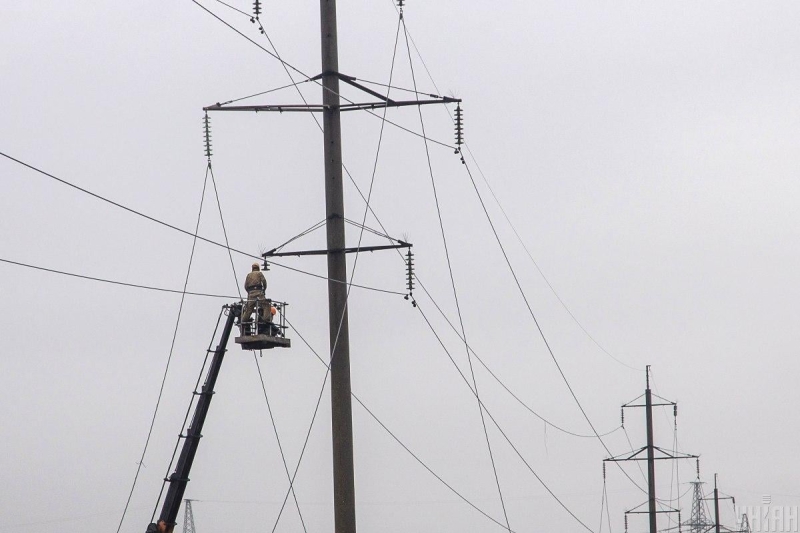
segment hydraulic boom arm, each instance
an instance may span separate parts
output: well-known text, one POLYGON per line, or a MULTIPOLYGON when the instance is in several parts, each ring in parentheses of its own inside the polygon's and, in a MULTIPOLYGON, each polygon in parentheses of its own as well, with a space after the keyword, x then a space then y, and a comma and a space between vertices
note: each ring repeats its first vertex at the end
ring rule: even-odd
POLYGON ((214 393, 213 389, 221 367, 230 335, 236 319, 241 315, 242 307, 240 303, 236 303, 226 306, 228 310, 227 319, 201 391, 196 393, 199 397, 191 423, 185 435, 180 435, 184 440, 182 448, 174 471, 166 481, 169 485, 158 520, 166 522, 166 533, 172 533, 188 481, 191 468, 199 443, 204 422, 214 393))

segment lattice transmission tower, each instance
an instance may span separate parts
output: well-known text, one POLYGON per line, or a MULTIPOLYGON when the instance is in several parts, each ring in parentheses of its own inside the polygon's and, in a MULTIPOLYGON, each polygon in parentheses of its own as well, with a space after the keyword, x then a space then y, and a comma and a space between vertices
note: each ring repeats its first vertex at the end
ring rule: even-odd
POLYGON ((704 484, 699 478, 692 482, 693 492, 691 514, 690 518, 681 525, 687 528, 689 533, 704 533, 710 530, 715 525, 714 521, 710 519, 706 511, 702 486, 704 484))
POLYGON ((185 507, 185 512, 183 533, 196 533, 195 527, 192 508, 192 500, 188 499, 184 499, 185 507))

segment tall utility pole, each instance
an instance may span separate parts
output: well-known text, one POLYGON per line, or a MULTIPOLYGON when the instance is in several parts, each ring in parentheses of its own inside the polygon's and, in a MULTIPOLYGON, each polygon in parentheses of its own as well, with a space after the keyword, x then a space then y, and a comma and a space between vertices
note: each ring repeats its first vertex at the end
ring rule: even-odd
MULTIPOLYGON (((321 56, 322 72, 309 80, 322 82, 322 103, 246 105, 216 104, 204 107, 204 111, 291 112, 323 113, 323 126, 327 245, 326 250, 312 250, 281 252, 276 248, 262 255, 267 262, 271 257, 319 255, 326 255, 328 271, 330 366, 331 382, 335 533, 355 533, 356 528, 350 368, 349 353, 349 335, 347 302, 348 294, 346 254, 400 248, 410 248, 411 244, 395 239, 392 245, 346 247, 343 190, 343 175, 341 137, 341 112, 437 104, 460 103, 461 99, 432 95, 427 99, 395 100, 380 94, 358 83, 357 78, 340 73, 338 69, 338 54, 336 0, 320 0, 321 40, 321 56), (346 101, 342 106, 339 90, 341 81, 369 96, 374 100, 365 102, 346 101)), ((460 107, 456 110, 456 148, 463 144, 463 125, 460 107)))
POLYGON ((327 244, 330 358, 332 414, 332 433, 335 533, 355 533, 356 529, 352 421, 348 315, 347 310, 347 267, 346 263, 342 171, 342 161, 336 4, 336 0, 320 0, 321 16, 321 45, 323 100, 324 156, 327 244))
POLYGON ((655 469, 654 446, 652 406, 652 395, 650 387, 649 372, 649 365, 646 368, 646 383, 645 400, 647 439, 648 486, 648 503, 649 515, 650 533, 657 533, 656 493, 655 490, 655 469))
MULTIPOLYGON (((729 499, 732 500, 735 508, 735 499, 731 496, 726 496, 720 497, 717 484, 717 475, 715 472, 714 477, 714 485, 713 498, 708 498, 709 500, 713 500, 714 504, 715 520, 715 533, 720 533, 722 527, 720 523, 719 502, 721 500, 729 499)), ((745 520, 738 531, 725 527, 726 531, 733 531, 736 533, 744 533, 749 529, 749 525, 746 521, 746 515, 742 516, 745 520)))
POLYGON ((719 503, 719 496, 717 484, 717 475, 715 472, 714 479, 714 498, 715 520, 715 533, 720 533, 719 503))
POLYGON ((654 445, 653 412, 653 407, 660 406, 672 406, 675 420, 675 427, 677 427, 677 403, 658 397, 663 403, 653 403, 653 395, 650 388, 650 368, 649 364, 646 368, 646 388, 644 394, 632 401, 622 406, 623 412, 622 418, 624 427, 624 408, 645 407, 646 433, 646 445, 638 450, 632 450, 623 454, 606 459, 611 462, 638 461, 646 460, 648 465, 648 474, 647 478, 648 490, 647 511, 638 511, 642 504, 626 512, 626 525, 627 523, 627 513, 638 514, 648 513, 649 517, 649 533, 657 533, 657 514, 661 512, 679 512, 679 509, 669 509, 661 511, 657 510, 657 503, 655 483, 655 460, 669 460, 693 458, 697 458, 696 455, 685 454, 672 450, 666 450, 654 445), (644 396, 645 404, 634 404, 644 396), (644 451, 645 457, 641 457, 644 451))

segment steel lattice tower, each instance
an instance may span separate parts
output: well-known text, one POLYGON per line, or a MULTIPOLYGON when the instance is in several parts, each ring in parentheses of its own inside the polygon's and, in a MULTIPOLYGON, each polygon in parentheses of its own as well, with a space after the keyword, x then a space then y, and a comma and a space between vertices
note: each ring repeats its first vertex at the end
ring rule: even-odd
POLYGON ((716 524, 706 515, 706 507, 703 500, 703 496, 702 487, 703 483, 698 479, 690 483, 693 485, 693 492, 691 514, 689 520, 681 524, 689 528, 689 533, 705 533, 716 524))
POLYGON ((740 531, 743 533, 751 533, 751 531, 748 517, 746 513, 743 513, 742 515, 740 531))
POLYGON ((191 503, 194 500, 186 499, 184 500, 185 506, 185 513, 183 533, 195 533, 195 528, 192 507, 191 503))

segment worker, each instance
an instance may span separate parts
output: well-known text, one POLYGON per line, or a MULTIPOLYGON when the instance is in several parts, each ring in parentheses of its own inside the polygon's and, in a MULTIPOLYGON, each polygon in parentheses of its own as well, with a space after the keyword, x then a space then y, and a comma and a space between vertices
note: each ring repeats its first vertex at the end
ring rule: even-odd
POLYGON ((265 292, 267 285, 266 279, 260 269, 259 263, 253 263, 251 272, 246 277, 244 286, 247 292, 248 298, 241 319, 243 321, 249 320, 258 302, 260 309, 260 318, 266 322, 272 322, 272 314, 270 311, 270 306, 265 296, 265 292))
POLYGON ((165 520, 161 519, 157 523, 153 523, 149 524, 147 528, 146 533, 167 533, 167 525, 165 520))

